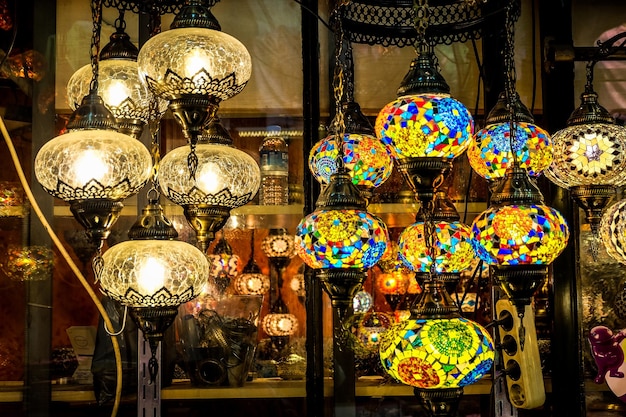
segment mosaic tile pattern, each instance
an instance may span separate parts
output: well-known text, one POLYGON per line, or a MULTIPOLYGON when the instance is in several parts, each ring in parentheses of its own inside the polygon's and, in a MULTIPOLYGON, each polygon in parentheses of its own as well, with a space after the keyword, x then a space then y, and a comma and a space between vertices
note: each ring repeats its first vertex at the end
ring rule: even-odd
MULTIPOLYGON (((366 187, 377 187, 387 180, 393 171, 393 161, 386 146, 378 139, 370 135, 346 134, 343 140, 344 155, 343 161, 355 185, 366 187)), ((309 169, 318 182, 327 185, 330 181, 330 176, 337 172, 337 160, 339 156, 339 151, 334 134, 323 139, 314 145, 309 155, 309 169)))
POLYGON ((597 184, 620 186, 626 184, 626 157, 626 129, 622 126, 597 123, 599 124, 569 126, 557 132, 552 136, 554 151, 554 159, 548 170, 548 178, 557 178, 557 185, 566 184, 568 188, 574 186, 597 184))
POLYGON ((399 159, 418 157, 438 157, 452 159, 464 152, 468 147, 473 133, 474 123, 472 116, 462 103, 446 95, 423 94, 412 96, 403 96, 385 106, 378 115, 375 124, 376 135, 392 150, 394 156, 399 159))
POLYGON ((410 319, 397 324, 382 335, 379 350, 381 361, 386 372, 401 383, 419 388, 429 389, 462 387, 477 381, 490 370, 494 359, 493 341, 486 330, 472 321, 462 318, 453 319, 410 319))
POLYGON ((388 240, 387 226, 377 217, 365 211, 359 210, 317 210, 301 220, 296 232, 296 251, 305 263, 313 268, 370 268, 381 258, 386 248, 388 240))
POLYGON ((474 221, 471 227, 471 234, 472 244, 477 255, 485 262, 490 265, 513 265, 550 264, 566 247, 569 236, 569 229, 565 220, 557 210, 545 205, 509 205, 511 206, 492 207, 480 214, 474 221))
POLYGON ((536 176, 549 167, 553 158, 552 142, 548 132, 532 123, 519 122, 515 126, 515 140, 511 148, 510 131, 510 123, 504 123, 492 124, 476 133, 468 148, 467 155, 473 169, 484 178, 489 179, 503 178, 507 169, 514 164, 514 153, 520 167, 526 169, 529 175, 536 176))

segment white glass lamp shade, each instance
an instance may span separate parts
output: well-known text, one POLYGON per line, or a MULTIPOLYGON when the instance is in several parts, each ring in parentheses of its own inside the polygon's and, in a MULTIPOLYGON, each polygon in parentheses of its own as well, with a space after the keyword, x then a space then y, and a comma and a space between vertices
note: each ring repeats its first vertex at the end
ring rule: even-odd
POLYGON ((76 130, 59 136, 46 143, 40 150, 35 158, 34 169, 37 180, 47 192, 65 201, 76 201, 88 199, 101 199, 122 200, 138 192, 145 184, 150 176, 152 168, 151 155, 142 143, 126 135, 114 131, 104 130, 76 130))
POLYGON ((600 225, 600 235, 607 253, 618 262, 626 265, 626 199, 623 199, 608 207, 602 217, 600 225))
POLYGON ((554 152, 554 157, 552 163, 546 172, 546 176, 560 186, 567 188, 578 186, 597 185, 611 185, 620 186, 626 184, 626 157, 626 127, 605 123, 594 123, 592 124, 580 124, 569 126, 555 133, 552 137, 554 152))
POLYGON ((244 45, 234 37, 220 31, 204 28, 177 28, 162 32, 148 40, 141 49, 137 59, 140 76, 157 96, 168 101, 187 95, 200 95, 213 98, 218 102, 238 94, 245 86, 251 76, 251 57, 244 45))
POLYGON ((290 336, 296 333, 298 329, 298 320, 295 315, 288 313, 269 313, 263 317, 262 324, 262 328, 268 336, 276 336, 280 337, 285 336, 290 336))
POLYGON ((102 291, 113 299, 128 307, 174 307, 191 300, 199 295, 207 281, 209 273, 209 264, 205 255, 194 246, 184 242, 172 240, 133 240, 120 243, 111 247, 103 254, 104 266, 99 277, 102 291))
POLYGON ((171 201, 182 206, 192 204, 203 205, 212 205, 233 208, 242 206, 249 202, 256 194, 260 185, 260 170, 256 161, 246 153, 233 147, 225 145, 199 143, 196 149, 196 154, 198 158, 198 165, 195 178, 190 178, 187 162, 189 151, 189 146, 182 146, 167 153, 162 159, 159 170, 160 186, 163 192, 171 201))
POLYGON ((237 293, 243 295, 263 295, 270 289, 270 277, 264 274, 253 272, 245 272, 238 275, 234 280, 233 285, 237 293))
MULTIPOLYGON (((137 119, 147 124, 149 118, 150 103, 152 95, 145 84, 140 80, 136 61, 125 59, 108 59, 99 62, 98 92, 107 107, 113 114, 116 119, 137 119)), ((67 84, 68 105, 74 111, 81 103, 82 99, 89 93, 92 76, 91 65, 85 65, 73 74, 67 84)), ((167 102, 159 99, 159 115, 167 111, 167 102)))

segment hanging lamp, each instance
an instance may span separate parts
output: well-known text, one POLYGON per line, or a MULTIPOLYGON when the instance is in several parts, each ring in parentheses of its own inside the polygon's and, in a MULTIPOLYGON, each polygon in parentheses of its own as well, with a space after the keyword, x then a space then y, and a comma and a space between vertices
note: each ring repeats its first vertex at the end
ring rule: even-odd
POLYGON ((577 204, 584 210, 586 219, 589 223, 594 236, 598 238, 599 228, 603 211, 615 196, 617 187, 626 184, 626 159, 623 155, 626 151, 626 127, 617 125, 608 111, 598 103, 598 94, 593 90, 593 69, 596 61, 587 63, 587 80, 584 91, 581 95, 581 104, 571 115, 565 128, 554 133, 552 137, 554 144, 554 160, 546 172, 546 176, 557 185, 570 190, 570 194, 577 204))
POLYGON ((220 102, 237 94, 246 86, 251 74, 251 57, 245 46, 235 38, 222 32, 219 24, 208 8, 204 7, 200 0, 188 0, 170 25, 170 30, 162 32, 150 38, 141 49, 137 59, 140 76, 154 95, 169 102, 169 108, 182 128, 185 137, 191 146, 188 158, 188 176, 195 177, 198 162, 195 152, 195 147, 207 124, 215 115, 220 102))
POLYGON ((243 269, 241 273, 234 278, 233 285, 237 293, 243 295, 263 295, 270 289, 270 277, 262 273, 261 269, 255 261, 255 238, 254 240, 255 232, 253 228, 250 246, 250 256, 249 260, 243 269))
POLYGON ((56 137, 44 144, 35 157, 34 170, 37 180, 48 193, 70 203, 70 209, 76 220, 85 228, 90 239, 97 248, 101 248, 123 207, 123 200, 139 191, 147 182, 151 173, 152 166, 150 153, 141 142, 119 132, 115 118, 107 108, 98 92, 99 68, 98 52, 102 15, 102 3, 92 5, 94 29, 92 38, 91 59, 92 77, 88 93, 70 117, 67 126, 67 132, 56 137))
POLYGON ((215 233, 222 228, 230 216, 231 210, 244 205, 253 199, 260 187, 260 170, 258 164, 250 155, 232 146, 232 139, 221 123, 219 116, 215 116, 208 125, 206 131, 198 140, 196 151, 198 162, 196 175, 192 178, 185 174, 188 168, 187 161, 188 150, 186 146, 179 147, 167 153, 161 161, 159 171, 159 185, 165 196, 175 203, 183 207, 184 215, 195 232, 199 247, 206 252, 210 244, 215 238, 215 233))
MULTIPOLYGON (((116 31, 111 35, 109 43, 102 48, 99 58, 99 92, 106 106, 116 119, 118 126, 118 131, 134 138, 139 139, 151 116, 150 109, 151 102, 154 98, 145 84, 140 81, 137 64, 138 49, 130 40, 130 36, 125 32, 126 24, 124 17, 124 10, 120 10, 118 18, 115 22, 116 31)), ((82 98, 89 93, 91 74, 91 65, 85 65, 74 73, 70 78, 67 85, 67 94, 70 107, 73 111, 78 107, 82 98)), ((157 99, 159 108, 158 119, 167 109, 167 102, 157 99)))

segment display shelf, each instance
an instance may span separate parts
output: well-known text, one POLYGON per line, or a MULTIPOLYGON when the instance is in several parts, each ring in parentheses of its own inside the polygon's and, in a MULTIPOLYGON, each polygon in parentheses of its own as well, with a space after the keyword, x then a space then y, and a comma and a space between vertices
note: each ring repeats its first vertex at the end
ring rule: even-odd
MULTIPOLYGON (((188 380, 182 380, 174 381, 172 385, 163 389, 161 395, 162 400, 248 399, 285 398, 306 398, 306 382, 302 380, 282 380, 278 378, 259 378, 245 383, 243 387, 215 387, 211 386, 203 387, 191 385, 188 380)), ((356 384, 356 397, 405 397, 414 395, 412 387, 387 381, 380 377, 360 377, 356 384)), ((61 402, 95 402, 93 387, 89 385, 53 384, 52 395, 52 401, 61 402)), ((0 382, 0 403, 21 402, 23 398, 23 382, 0 382)), ((464 395, 490 395, 492 384, 491 378, 484 378, 475 384, 464 387, 464 395)), ((590 379, 586 379, 585 384, 585 392, 600 392, 609 390, 606 384, 596 384, 590 379)), ((331 397, 333 392, 332 379, 328 378, 324 381, 324 393, 325 397, 331 397)), ((550 378, 544 378, 546 392, 552 392, 552 382, 550 378)))

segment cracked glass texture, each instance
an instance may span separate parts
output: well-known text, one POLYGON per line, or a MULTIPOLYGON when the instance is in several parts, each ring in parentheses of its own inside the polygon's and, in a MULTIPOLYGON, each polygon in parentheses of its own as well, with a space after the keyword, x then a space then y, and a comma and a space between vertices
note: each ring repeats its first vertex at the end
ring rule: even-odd
POLYGON ((260 170, 256 161, 246 153, 231 146, 215 144, 198 144, 196 150, 198 165, 195 177, 191 179, 187 159, 190 150, 189 146, 181 146, 167 153, 162 159, 159 169, 159 179, 161 190, 170 200, 179 205, 198 204, 216 205, 225 207, 236 208, 244 205, 254 198, 260 186, 260 170))
MULTIPOLYGON (((107 107, 113 114, 116 119, 137 119, 147 123, 149 119, 150 102, 153 96, 148 89, 147 85, 140 80, 136 61, 121 59, 110 59, 99 62, 98 92, 107 107)), ((91 65, 85 65, 74 73, 67 84, 67 95, 70 108, 74 110, 79 106, 85 96, 89 94, 92 72, 91 65)), ((159 99, 159 114, 162 115, 167 109, 167 102, 159 99)))
POLYGON ((608 255, 615 260, 626 265, 626 199, 622 199, 608 207, 604 213, 600 225, 600 236, 608 255))
POLYGON ((177 306, 198 296, 207 281, 210 267, 206 256, 197 248, 185 242, 170 240, 133 240, 119 243, 106 251, 103 256, 104 266, 99 278, 103 292, 124 305, 134 307, 154 307, 177 306))
POLYGON ((569 126, 557 132, 552 136, 554 152, 554 160, 546 172, 547 177, 558 185, 566 188, 589 185, 611 185, 620 186, 626 184, 626 157, 626 128, 618 125, 603 123, 569 126))
POLYGON ((239 93, 250 79, 251 71, 251 57, 244 45, 234 37, 219 31, 203 28, 176 28, 161 33, 149 39, 140 50, 137 61, 141 78, 145 80, 155 94, 164 99, 169 100, 188 94, 197 94, 213 96, 222 101, 239 93))
POLYGON ((72 201, 96 198, 122 200, 138 192, 146 183, 151 173, 152 165, 152 158, 146 147, 140 142, 126 135, 114 131, 100 130, 70 131, 53 139, 42 147, 35 158, 34 169, 38 181, 47 192, 66 201, 72 201))

